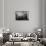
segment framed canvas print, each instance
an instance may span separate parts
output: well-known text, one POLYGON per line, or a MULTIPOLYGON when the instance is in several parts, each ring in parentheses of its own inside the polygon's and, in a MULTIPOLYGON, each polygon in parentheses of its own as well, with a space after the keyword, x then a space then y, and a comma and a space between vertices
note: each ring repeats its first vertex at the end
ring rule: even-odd
POLYGON ((28 11, 17 11, 15 12, 16 18, 16 20, 29 20, 29 19, 28 15, 29 17, 28 11))

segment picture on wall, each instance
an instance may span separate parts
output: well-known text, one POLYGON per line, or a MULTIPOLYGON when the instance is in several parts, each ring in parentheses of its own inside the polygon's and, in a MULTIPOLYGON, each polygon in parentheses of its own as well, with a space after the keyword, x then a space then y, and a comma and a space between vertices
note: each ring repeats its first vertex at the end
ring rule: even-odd
POLYGON ((16 20, 29 20, 29 16, 28 11, 17 11, 15 12, 16 20))

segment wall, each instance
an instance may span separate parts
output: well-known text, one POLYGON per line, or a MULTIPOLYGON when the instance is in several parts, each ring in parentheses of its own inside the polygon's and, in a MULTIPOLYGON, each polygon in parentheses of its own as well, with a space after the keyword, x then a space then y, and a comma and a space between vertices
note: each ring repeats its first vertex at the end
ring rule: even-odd
POLYGON ((43 0, 4 0, 4 24, 6 28, 10 28, 12 30, 10 31, 19 32, 33 32, 35 28, 36 28, 42 25, 42 11, 41 13, 42 7, 42 2, 41 1, 43 0), (15 11, 29 11, 29 21, 16 21, 15 18, 15 11))
MULTIPOLYGON (((3 0, 0 0, 0 28, 4 27, 3 26, 3 0)), ((0 29, 0 34, 2 32, 0 29)))
POLYGON ((43 22, 43 37, 46 37, 46 0, 43 0, 43 9, 42 14, 43 18, 42 16, 43 20, 42 18, 43 22))

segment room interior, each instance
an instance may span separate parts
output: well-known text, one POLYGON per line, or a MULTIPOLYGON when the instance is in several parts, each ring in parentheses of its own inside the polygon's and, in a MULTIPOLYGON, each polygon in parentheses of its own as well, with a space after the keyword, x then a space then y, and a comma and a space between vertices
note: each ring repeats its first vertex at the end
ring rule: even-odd
MULTIPOLYGON (((46 0, 0 0, 0 46, 42 46, 46 46, 46 0), (23 19, 18 20, 20 19, 16 19, 16 16, 19 15, 21 16, 22 15, 24 16, 22 17, 23 19), (27 20, 27 18, 25 19, 23 18, 26 14, 28 18, 27 20), (16 11, 20 13, 19 14, 17 13, 16 12, 16 11), (21 13, 22 13, 23 14, 21 14, 21 13), (27 14, 27 13, 28 13, 29 14, 27 14), (37 45, 37 43, 38 43, 38 44, 37 45), (26 45, 26 44, 27 44, 28 45, 26 45)), ((20 16, 20 18, 21 18, 21 17, 20 16)))

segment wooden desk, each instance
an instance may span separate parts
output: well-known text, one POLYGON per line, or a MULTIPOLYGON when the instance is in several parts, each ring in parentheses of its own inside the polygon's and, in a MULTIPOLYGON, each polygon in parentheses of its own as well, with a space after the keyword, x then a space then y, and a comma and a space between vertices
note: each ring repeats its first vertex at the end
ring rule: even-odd
POLYGON ((12 37, 10 41, 9 39, 9 42, 12 42, 13 46, 15 42, 23 42, 21 43, 25 42, 23 43, 27 42, 27 43, 32 41, 28 39, 32 39, 33 41, 32 42, 34 43, 35 38, 31 37, 25 37, 27 38, 19 37, 12 37))
MULTIPOLYGON (((36 42, 14 42, 14 44, 9 45, 12 46, 38 46, 40 44, 36 42)), ((11 42, 13 42, 12 40, 11 42)), ((7 46, 9 46, 8 44, 7 46)), ((6 42, 6 44, 7 44, 7 43, 6 42)))

